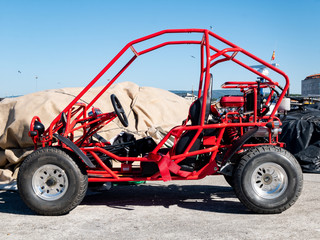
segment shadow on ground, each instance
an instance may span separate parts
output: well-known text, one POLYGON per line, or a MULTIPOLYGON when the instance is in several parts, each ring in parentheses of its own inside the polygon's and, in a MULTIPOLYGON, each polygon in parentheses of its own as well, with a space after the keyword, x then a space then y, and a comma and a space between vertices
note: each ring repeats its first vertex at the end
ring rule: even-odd
POLYGON ((145 184, 141 185, 125 186, 117 186, 108 191, 106 191, 99 193, 89 193, 81 204, 84 205, 105 205, 110 207, 128 210, 134 210, 134 206, 161 206, 168 208, 171 206, 176 205, 182 208, 191 209, 201 211, 241 214, 246 214, 250 213, 239 201, 231 187, 200 185, 173 185, 165 186, 161 185, 157 186, 145 184))
POLYGON ((17 191, 13 191, 7 190, 8 191, 2 190, 4 191, 0 191, 0 213, 22 214, 25 215, 35 215, 35 213, 26 206, 20 197, 18 192, 17 191))
MULTIPOLYGON (((246 214, 250 213, 238 200, 231 187, 203 185, 170 185, 166 186, 160 185, 154 185, 142 184, 140 185, 126 185, 114 187, 110 190, 99 192, 94 192, 89 190, 81 205, 104 205, 112 208, 116 208, 124 210, 134 210, 136 206, 161 206, 168 208, 175 205, 182 208, 202 211, 241 214, 246 214)), ((3 213, 30 215, 35 215, 23 202, 17 191, 0 191, 0 212, 3 213)))

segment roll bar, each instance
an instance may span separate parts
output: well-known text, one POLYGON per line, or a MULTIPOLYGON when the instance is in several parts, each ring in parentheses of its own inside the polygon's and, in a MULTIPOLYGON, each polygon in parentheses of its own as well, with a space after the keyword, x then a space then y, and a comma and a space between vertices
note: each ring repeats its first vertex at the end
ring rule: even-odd
POLYGON ((160 31, 132 41, 127 44, 97 75, 67 106, 54 120, 49 127, 51 130, 60 119, 62 113, 67 113, 89 90, 119 59, 129 49, 133 52, 133 56, 94 98, 83 111, 85 111, 90 108, 134 61, 137 57, 166 46, 171 45, 179 45, 192 44, 200 46, 201 58, 201 66, 198 97, 203 96, 204 101, 201 120, 201 125, 204 125, 204 118, 207 94, 210 78, 210 68, 222 62, 228 61, 232 61, 266 80, 271 86, 278 86, 280 85, 267 76, 264 75, 236 58, 239 52, 269 68, 284 77, 285 81, 285 85, 272 113, 271 113, 270 118, 274 117, 277 110, 289 87, 289 78, 285 73, 269 63, 259 58, 209 30, 203 29, 170 29, 160 31), (167 41, 140 51, 135 48, 136 44, 167 34, 181 34, 190 33, 202 34, 202 38, 198 40, 167 41), (210 44, 210 37, 218 40, 228 46, 226 48, 220 49, 210 44), (210 54, 213 50, 214 54, 210 54))

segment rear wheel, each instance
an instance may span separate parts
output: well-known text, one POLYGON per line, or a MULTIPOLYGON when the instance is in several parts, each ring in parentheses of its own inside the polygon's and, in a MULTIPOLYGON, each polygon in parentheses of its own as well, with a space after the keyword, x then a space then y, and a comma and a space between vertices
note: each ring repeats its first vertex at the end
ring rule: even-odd
POLYGON ((46 147, 37 150, 28 156, 23 162, 20 167, 18 177, 18 188, 21 197, 28 207, 39 214, 46 215, 59 215, 66 214, 78 205, 83 199, 87 191, 88 181, 85 169, 82 164, 74 161, 70 156, 60 149, 50 147, 46 147))
POLYGON ((233 182, 235 191, 241 202, 251 210, 258 213, 279 213, 287 209, 295 203, 299 196, 302 190, 303 180, 303 175, 300 166, 295 158, 290 153, 283 149, 275 146, 259 146, 251 149, 244 154, 241 159, 235 172, 233 182))

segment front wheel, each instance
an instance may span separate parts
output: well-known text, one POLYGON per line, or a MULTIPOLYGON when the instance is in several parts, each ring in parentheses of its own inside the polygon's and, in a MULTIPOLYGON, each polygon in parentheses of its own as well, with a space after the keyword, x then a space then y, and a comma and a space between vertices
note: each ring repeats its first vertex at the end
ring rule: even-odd
POLYGON ((292 206, 301 193, 303 184, 303 175, 300 166, 295 158, 288 152, 285 149, 274 146, 259 146, 251 149, 244 154, 241 159, 235 172, 233 181, 236 194, 242 203, 251 210, 258 213, 280 213, 292 206))
POLYGON ((29 155, 23 162, 20 167, 18 175, 18 189, 21 197, 28 207, 37 213, 43 215, 59 215, 66 214, 78 205, 83 199, 87 191, 88 181, 85 169, 79 162, 79 164, 63 151, 59 149, 50 147, 46 147, 37 150, 29 155))

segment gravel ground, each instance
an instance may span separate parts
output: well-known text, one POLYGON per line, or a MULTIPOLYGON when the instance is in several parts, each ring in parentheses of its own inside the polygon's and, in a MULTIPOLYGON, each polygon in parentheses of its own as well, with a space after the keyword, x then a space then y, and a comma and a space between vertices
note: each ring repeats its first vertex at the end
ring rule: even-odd
POLYGON ((231 187, 229 187, 222 176, 211 176, 198 181, 152 182, 135 186, 117 186, 108 191, 97 193, 89 192, 82 203, 67 215, 56 217, 38 216, 26 207, 20 198, 17 191, 0 190, 0 217, 2 224, 0 231, 0 239, 115 239, 235 239, 320 239, 320 207, 319 203, 320 195, 320 175, 312 174, 304 174, 304 188, 302 194, 294 206, 281 214, 269 215, 261 215, 250 212, 237 199, 231 187))

